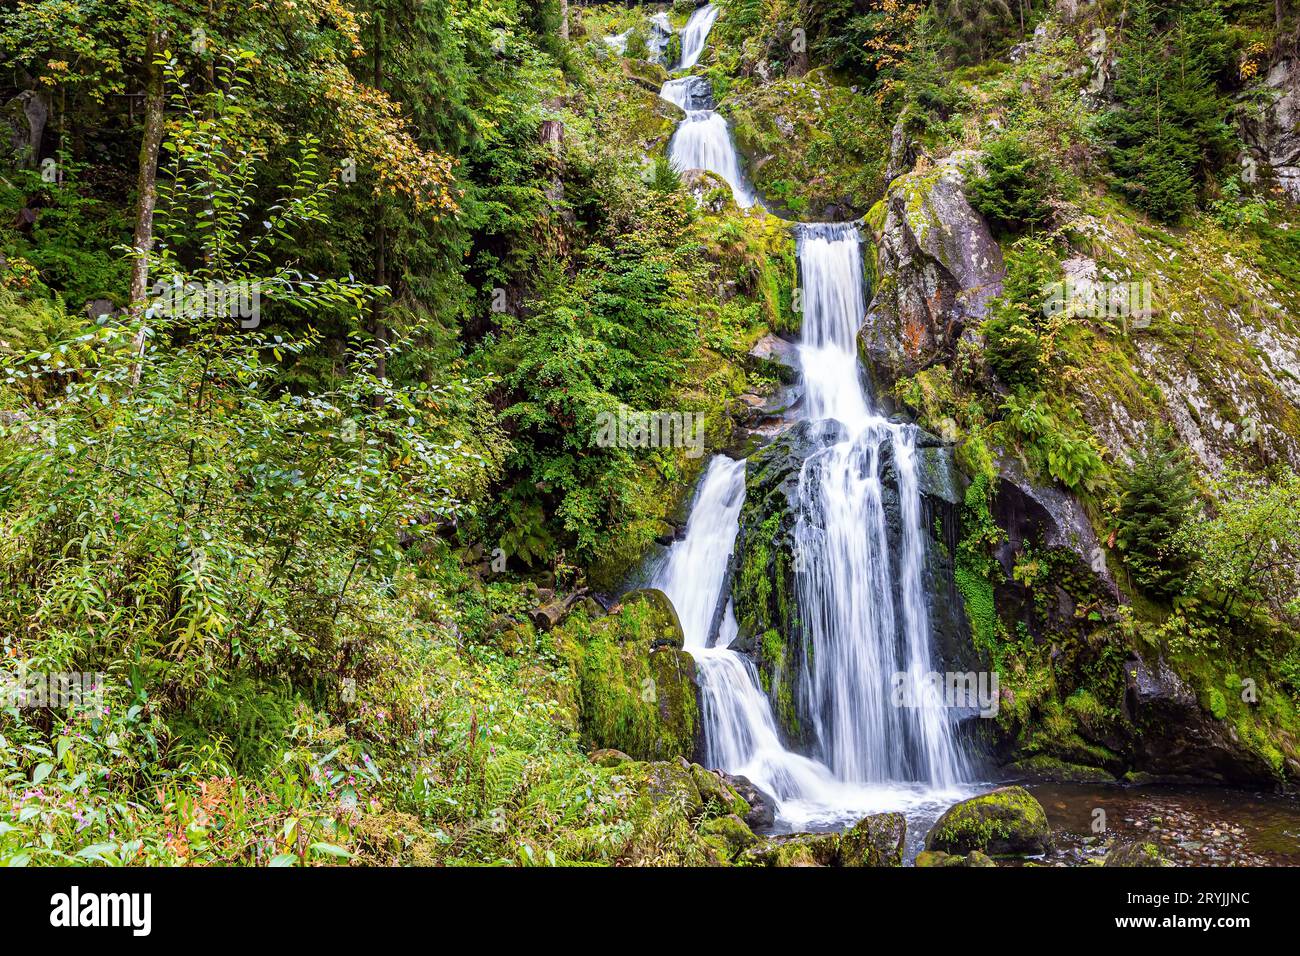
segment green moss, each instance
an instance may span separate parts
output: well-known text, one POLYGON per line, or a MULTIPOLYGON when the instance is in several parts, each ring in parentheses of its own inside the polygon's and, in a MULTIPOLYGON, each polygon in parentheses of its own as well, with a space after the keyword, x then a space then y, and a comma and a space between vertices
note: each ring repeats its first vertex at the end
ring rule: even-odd
POLYGON ((1045 812, 1037 800, 1022 787, 1010 786, 960 802, 947 810, 934 825, 926 839, 926 849, 962 854, 977 850, 995 855, 1038 853, 1050 846, 1050 833, 1045 812))
POLYGON ((592 623, 581 613, 574 615, 556 634, 573 663, 579 686, 578 712, 584 740, 591 749, 611 748, 643 760, 689 755, 694 751, 699 722, 694 660, 680 648, 682 631, 670 604, 653 590, 627 601, 617 612, 592 623))

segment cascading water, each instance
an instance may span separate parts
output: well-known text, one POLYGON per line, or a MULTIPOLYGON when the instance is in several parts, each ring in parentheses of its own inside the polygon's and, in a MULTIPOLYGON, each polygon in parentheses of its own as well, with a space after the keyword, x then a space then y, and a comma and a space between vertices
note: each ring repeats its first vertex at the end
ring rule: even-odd
POLYGON ((674 604, 683 628, 684 646, 697 663, 707 765, 745 776, 777 800, 778 813, 813 794, 832 794, 841 787, 826 767, 784 748, 767 698, 762 691, 754 664, 746 657, 729 649, 738 632, 731 603, 724 591, 727 568, 738 530, 738 519, 745 495, 745 462, 719 455, 710 462, 693 503, 684 538, 675 544, 653 582, 674 604))
MULTIPOLYGON (((708 765, 746 777, 775 799, 778 827, 800 829, 839 825, 868 813, 893 810, 931 818, 962 794, 970 771, 955 741, 952 719, 927 682, 932 658, 924 578, 925 556, 914 427, 889 422, 871 410, 854 345, 866 309, 859 235, 853 225, 800 225, 798 244, 804 319, 800 355, 806 415, 828 442, 803 463, 795 534, 799 563, 797 594, 806 632, 800 702, 815 740, 818 760, 787 750, 753 662, 729 648, 739 630, 725 586, 745 491, 745 463, 717 455, 709 464, 693 503, 684 539, 674 544, 653 582, 670 597, 682 622, 686 648, 696 660, 708 765), (881 480, 886 461, 892 461, 893 484, 881 480)), ((688 111, 670 143, 669 157, 676 169, 706 168, 726 178, 742 208, 759 202, 743 174, 726 121, 712 109, 711 88, 702 77, 668 80, 660 95, 688 111)), ((704 6, 691 18, 683 44, 685 68, 696 63, 717 13, 704 6)), ((912 831, 912 850, 924 830, 912 831)))
POLYGON ((930 692, 931 651, 924 585, 924 556, 913 426, 891 423, 870 411, 856 358, 856 336, 865 311, 859 234, 852 225, 801 226, 798 247, 804 303, 801 359, 808 417, 836 424, 834 442, 806 459, 800 478, 800 513, 794 533, 802 567, 798 582, 799 605, 807 630, 801 701, 811 720, 821 756, 841 780, 865 783, 907 779, 945 788, 965 779, 968 770, 954 740, 950 715, 930 692), (892 456, 897 498, 892 515, 901 534, 901 552, 892 542, 882 471, 886 453, 892 456))
POLYGON ((694 67, 703 51, 709 34, 719 14, 719 8, 710 3, 695 10, 689 19, 681 34, 681 59, 677 69, 689 69, 694 67))
MULTIPOLYGON (((686 117, 678 126, 668 146, 668 160, 679 173, 694 169, 708 170, 722 177, 731 187, 735 201, 740 208, 749 208, 757 203, 757 196, 748 184, 726 119, 713 109, 712 92, 708 81, 702 77, 690 76, 668 80, 661 89, 660 96, 686 110, 686 117)), ((683 58, 679 68, 688 70, 697 62, 719 10, 710 4, 695 10, 682 35, 683 58)))
POLYGON ((686 119, 679 124, 669 145, 669 161, 679 173, 691 169, 704 169, 715 173, 724 179, 731 187, 735 201, 740 208, 750 208, 757 201, 744 176, 727 121, 713 109, 687 110, 686 119))

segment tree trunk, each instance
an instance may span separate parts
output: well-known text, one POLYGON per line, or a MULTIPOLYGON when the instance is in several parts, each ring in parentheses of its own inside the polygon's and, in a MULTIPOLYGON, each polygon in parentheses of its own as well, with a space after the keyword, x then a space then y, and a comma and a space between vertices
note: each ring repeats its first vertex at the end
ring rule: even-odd
MULTIPOLYGON (((569 27, 569 0, 560 0, 560 10, 561 20, 559 30, 559 36, 561 40, 568 41, 570 36, 569 27)), ((1279 4, 1282 1, 1278 0, 1279 4)))
POLYGON ((130 313, 132 321, 141 323, 134 340, 134 360, 131 373, 132 384, 138 384, 141 372, 141 359, 146 345, 146 332, 143 315, 146 307, 149 273, 149 258, 154 242, 153 227, 157 193, 157 166, 163 130, 164 94, 162 70, 157 61, 168 41, 165 31, 153 31, 148 35, 145 52, 147 75, 144 105, 144 128, 138 161, 137 208, 133 241, 136 257, 133 265, 130 295, 130 313))

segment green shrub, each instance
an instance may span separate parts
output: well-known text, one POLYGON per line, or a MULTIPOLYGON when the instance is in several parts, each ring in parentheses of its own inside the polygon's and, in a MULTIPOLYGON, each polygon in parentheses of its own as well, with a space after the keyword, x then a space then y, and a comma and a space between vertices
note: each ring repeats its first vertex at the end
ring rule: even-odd
POLYGON ((988 220, 995 233, 1006 234, 1021 232, 1044 225, 1051 216, 1048 200, 1050 179, 1039 158, 1020 137, 1005 134, 990 145, 984 155, 984 173, 968 184, 967 191, 971 204, 988 220))

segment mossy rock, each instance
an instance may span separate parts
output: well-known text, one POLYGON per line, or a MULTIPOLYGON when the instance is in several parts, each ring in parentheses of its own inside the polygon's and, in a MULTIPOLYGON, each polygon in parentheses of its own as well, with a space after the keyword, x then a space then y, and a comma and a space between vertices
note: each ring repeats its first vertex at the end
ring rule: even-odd
POLYGON ((696 817, 704 808, 704 802, 692 772, 692 765, 683 760, 667 760, 626 765, 622 768, 638 793, 639 801, 643 807, 656 807, 667 805, 689 817, 696 817))
POLYGON ((997 863, 987 855, 977 850, 973 850, 964 856, 946 853, 941 851, 927 851, 919 852, 915 861, 915 866, 919 868, 941 868, 954 867, 975 868, 996 867, 997 863))
POLYGON ((1008 764, 1005 769, 1032 779, 1053 782, 1114 784, 1118 782, 1113 774, 1101 768, 1072 763, 1045 755, 1038 755, 1008 764))
POLYGON ((1148 842, 1137 842, 1120 844, 1112 848, 1107 854, 1103 865, 1109 867, 1166 867, 1174 865, 1165 859, 1160 849, 1156 844, 1148 842))
POLYGON ((925 849, 965 855, 974 849, 992 855, 1036 855, 1046 852, 1051 847, 1051 836, 1045 811, 1039 802, 1023 787, 1009 786, 961 802, 946 810, 926 836, 925 849))
POLYGON ((732 814, 707 820, 700 826, 700 833, 704 840, 714 846, 721 857, 729 861, 735 860, 746 850, 758 843, 759 839, 738 815, 732 814))
POLYGON ((849 867, 902 867, 907 826, 905 817, 899 813, 883 813, 866 816, 841 836, 839 850, 840 864, 849 867))
POLYGON ((676 609, 663 591, 652 587, 629 592, 621 601, 622 608, 631 608, 644 604, 650 608, 650 616, 639 627, 619 629, 620 640, 649 640, 651 646, 670 646, 680 648, 684 646, 684 634, 676 609))
POLYGON ((584 615, 575 615, 554 633, 573 667, 579 690, 578 711, 584 743, 593 750, 614 749, 638 760, 661 760, 676 756, 687 757, 695 753, 700 726, 695 661, 681 649, 683 638, 680 623, 669 599, 658 590, 634 591, 613 613, 593 622, 584 615))
POLYGON ((742 855, 739 862, 749 865, 784 868, 791 867, 825 867, 838 866, 840 862, 840 833, 798 833, 769 839, 746 850, 742 855))
POLYGON ((589 761, 598 767, 615 767, 633 760, 628 754, 613 748, 601 748, 589 754, 589 761))
POLYGON ((690 769, 704 804, 706 816, 733 815, 743 818, 750 812, 750 805, 715 771, 709 770, 697 764, 692 764, 690 769))

